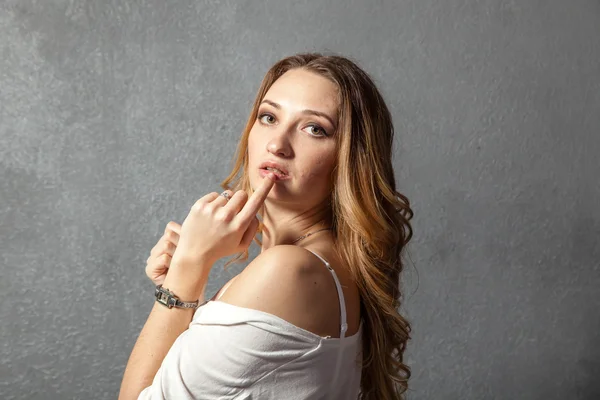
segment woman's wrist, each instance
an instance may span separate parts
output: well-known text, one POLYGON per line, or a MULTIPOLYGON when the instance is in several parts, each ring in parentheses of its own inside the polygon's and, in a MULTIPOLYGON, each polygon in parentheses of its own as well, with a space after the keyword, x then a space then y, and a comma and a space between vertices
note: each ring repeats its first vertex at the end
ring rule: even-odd
POLYGON ((211 265, 208 265, 207 262, 196 262, 192 263, 173 259, 171 265, 162 286, 170 291, 183 301, 193 301, 198 300, 203 301, 205 287, 207 283, 211 265))

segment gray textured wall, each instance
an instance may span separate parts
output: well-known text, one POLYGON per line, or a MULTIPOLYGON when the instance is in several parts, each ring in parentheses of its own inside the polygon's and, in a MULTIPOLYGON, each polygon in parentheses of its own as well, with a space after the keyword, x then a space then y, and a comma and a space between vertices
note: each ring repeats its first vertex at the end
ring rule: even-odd
MULTIPOLYGON (((260 79, 274 60, 301 50, 329 50, 353 57, 375 77, 393 111, 397 132, 395 163, 399 188, 413 203, 415 236, 410 252, 413 264, 407 267, 405 312, 414 326, 407 359, 412 368, 411 399, 600 399, 600 122, 600 3, 595 0, 503 1, 499 0, 313 1, 182 1, 142 0, 65 1, 0 0, 0 275, 0 399, 115 399, 126 360, 152 305, 152 285, 144 276, 145 260, 169 220, 181 222, 196 199, 215 189, 228 171, 235 147, 260 79)), ((219 264, 212 272, 209 295, 243 266, 224 272, 219 264)))

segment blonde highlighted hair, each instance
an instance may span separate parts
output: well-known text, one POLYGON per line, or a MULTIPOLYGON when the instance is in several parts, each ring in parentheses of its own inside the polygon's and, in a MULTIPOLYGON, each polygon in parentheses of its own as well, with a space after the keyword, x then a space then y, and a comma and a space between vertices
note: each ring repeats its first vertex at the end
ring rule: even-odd
MULTIPOLYGON (((232 173, 220 184, 224 189, 243 190, 252 193, 247 173, 248 159, 247 155, 248 137, 257 116, 260 103, 273 83, 290 69, 301 68, 323 76, 337 85, 339 96, 339 116, 337 136, 337 162, 332 174, 331 216, 336 250, 349 270, 360 291, 363 326, 361 393, 360 398, 366 400, 403 399, 412 372, 402 359, 407 343, 410 339, 411 325, 398 311, 401 302, 400 277, 404 265, 402 261, 403 250, 413 235, 410 220, 413 216, 408 199, 396 190, 392 159, 394 130, 391 115, 380 93, 370 77, 352 61, 345 57, 315 53, 302 53, 282 59, 270 68, 262 82, 240 140, 232 173)), ((247 260, 247 250, 227 263, 247 260)), ((261 246, 260 240, 255 236, 254 241, 261 246)), ((260 225, 256 235, 263 231, 260 225)))

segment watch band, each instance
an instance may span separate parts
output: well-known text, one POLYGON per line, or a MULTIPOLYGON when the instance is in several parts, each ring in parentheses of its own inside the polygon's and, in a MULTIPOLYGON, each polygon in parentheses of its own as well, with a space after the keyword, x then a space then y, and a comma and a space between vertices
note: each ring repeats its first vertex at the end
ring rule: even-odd
POLYGON ((157 302, 169 308, 170 309, 174 307, 178 308, 191 309, 195 309, 198 307, 199 301, 197 300, 193 302, 185 302, 180 300, 175 294, 171 292, 167 289, 162 287, 162 284, 156 286, 155 291, 155 297, 157 302))

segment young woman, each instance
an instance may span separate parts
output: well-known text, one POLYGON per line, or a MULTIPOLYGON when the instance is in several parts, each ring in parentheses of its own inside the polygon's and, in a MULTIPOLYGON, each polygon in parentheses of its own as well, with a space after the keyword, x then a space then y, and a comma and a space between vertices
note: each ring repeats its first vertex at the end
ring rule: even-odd
POLYGON ((348 58, 310 53, 291 56, 276 63, 265 76, 240 141, 234 170, 223 182, 224 193, 209 193, 196 202, 182 225, 171 222, 149 257, 146 273, 157 285, 157 301, 134 347, 123 378, 120 399, 379 399, 400 399, 407 388, 411 370, 403 362, 403 353, 410 336, 410 324, 397 312, 400 302, 399 278, 403 269, 402 252, 413 233, 409 221, 413 215, 408 199, 396 191, 392 159, 393 126, 388 108, 369 76, 348 58), (231 262, 246 259, 253 238, 261 247, 261 253, 210 300, 204 303, 204 290, 212 264, 222 257, 238 254, 231 262))

